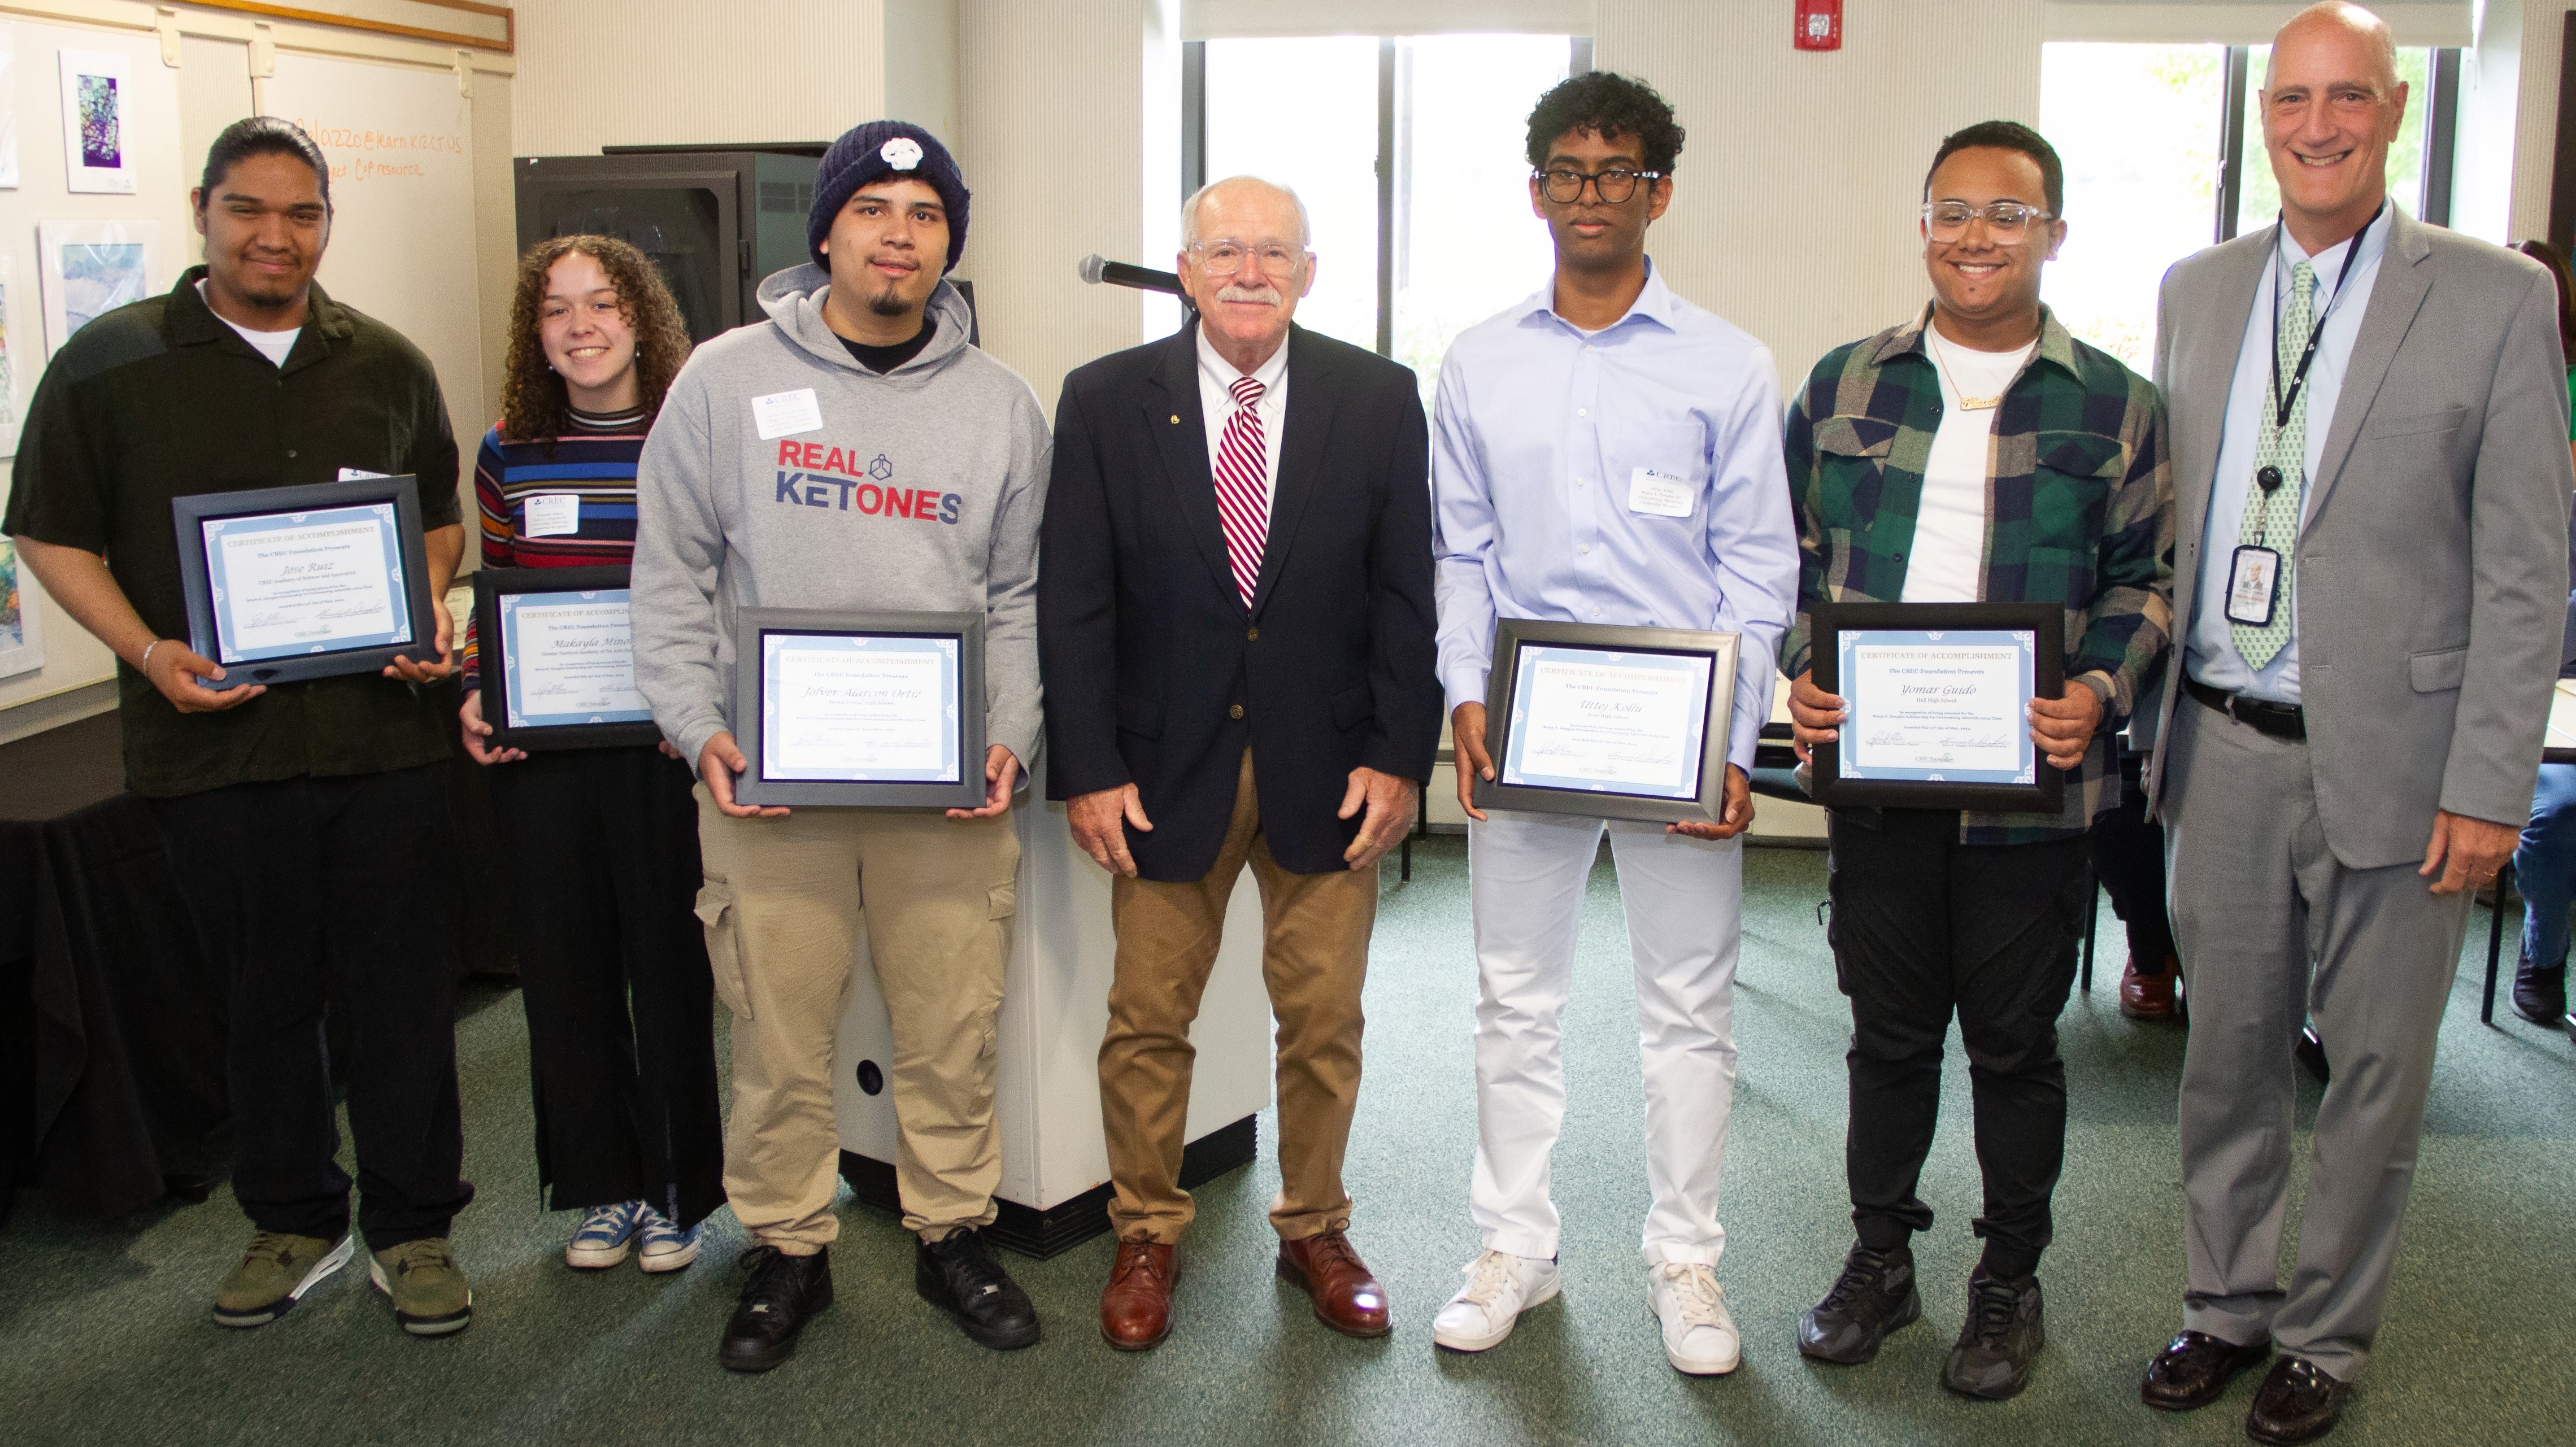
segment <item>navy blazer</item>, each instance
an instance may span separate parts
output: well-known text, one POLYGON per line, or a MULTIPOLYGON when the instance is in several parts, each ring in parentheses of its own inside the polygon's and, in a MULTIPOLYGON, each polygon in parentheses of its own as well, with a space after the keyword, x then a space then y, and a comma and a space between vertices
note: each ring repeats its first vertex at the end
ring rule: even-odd
POLYGON ((1040 661, 1046 691, 1047 797, 1061 800, 1134 782, 1152 831, 1126 830, 1141 878, 1192 882, 1210 872, 1231 820, 1245 749, 1254 755, 1261 824, 1272 856, 1293 873, 1338 871, 1361 818, 1337 819, 1350 771, 1360 766, 1427 782, 1442 720, 1437 678, 1425 420, 1413 372, 1368 351, 1292 326, 1284 434, 1259 582, 1248 610, 1230 572, 1209 462, 1193 322, 1172 337, 1098 359, 1068 375, 1058 408, 1037 590, 1040 661))

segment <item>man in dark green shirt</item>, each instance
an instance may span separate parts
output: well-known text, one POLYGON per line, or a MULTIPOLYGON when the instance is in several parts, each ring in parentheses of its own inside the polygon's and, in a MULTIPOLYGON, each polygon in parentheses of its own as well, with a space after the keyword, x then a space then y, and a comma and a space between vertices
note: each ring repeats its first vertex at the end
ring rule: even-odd
POLYGON ((189 649, 172 498, 379 475, 416 475, 432 598, 442 598, 462 552, 456 448, 429 361, 394 330, 330 299, 313 283, 330 225, 327 162, 300 128, 266 116, 235 123, 216 140, 192 203, 208 258, 167 293, 102 314, 66 342, 43 374, 22 433, 8 508, 0 523, 50 596, 117 653, 128 787, 152 802, 201 941, 229 988, 228 1086, 238 1140, 234 1192, 256 1228, 244 1259, 218 1291, 213 1315, 227 1327, 264 1325, 352 1257, 347 1175, 341 1168, 322 1030, 325 996, 349 1027, 348 1095, 373 1277, 412 1334, 452 1333, 470 1321, 470 1295, 446 1242, 451 1216, 466 1204, 453 1043, 454 937, 443 888, 455 850, 442 782, 453 705, 437 685, 452 672, 446 611, 440 606, 433 654, 370 674, 217 691, 225 670, 189 649))

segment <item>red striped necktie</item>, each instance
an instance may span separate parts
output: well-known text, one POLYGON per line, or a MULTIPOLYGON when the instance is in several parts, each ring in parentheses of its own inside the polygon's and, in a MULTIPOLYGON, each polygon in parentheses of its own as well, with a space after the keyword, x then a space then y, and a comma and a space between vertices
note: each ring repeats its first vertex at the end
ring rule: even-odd
POLYGON ((1256 588, 1266 536, 1269 507, 1269 494, 1264 429, 1256 406, 1266 390, 1264 383, 1247 376, 1237 378, 1229 388, 1238 405, 1225 423, 1213 478, 1231 568, 1244 604, 1249 608, 1256 588))

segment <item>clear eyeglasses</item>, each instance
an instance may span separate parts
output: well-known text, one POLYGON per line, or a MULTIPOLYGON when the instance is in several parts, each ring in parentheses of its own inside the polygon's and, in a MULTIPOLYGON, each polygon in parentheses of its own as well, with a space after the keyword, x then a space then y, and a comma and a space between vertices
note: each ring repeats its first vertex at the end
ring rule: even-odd
POLYGON ((2000 245, 2018 244, 2033 223, 2045 223, 2055 218, 2048 213, 2022 203, 1997 202, 1980 209, 1955 200, 1926 204, 1920 212, 1931 240, 1942 242, 1955 241, 1962 236, 1973 219, 1984 219, 1991 238, 2000 245))
POLYGON ((1261 271, 1272 278, 1292 275, 1307 254, 1303 250, 1275 242, 1251 244, 1228 240, 1194 242, 1188 249, 1214 274, 1225 275, 1238 272, 1247 256, 1256 261, 1261 271))

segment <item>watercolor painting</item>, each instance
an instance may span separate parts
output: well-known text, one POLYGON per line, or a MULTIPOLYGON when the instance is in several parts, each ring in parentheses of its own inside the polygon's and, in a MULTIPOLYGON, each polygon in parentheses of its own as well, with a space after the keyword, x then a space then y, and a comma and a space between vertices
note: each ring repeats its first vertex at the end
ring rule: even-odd
POLYGON ((0 678, 40 668, 44 661, 41 633, 32 584, 22 576, 22 567, 9 538, 0 535, 0 678))
POLYGON ((113 76, 81 74, 78 78, 77 104, 80 123, 79 142, 83 164, 88 167, 113 168, 121 165, 120 122, 117 82, 113 76))
POLYGON ((133 100, 131 57, 124 51, 85 51, 66 48, 58 52, 67 190, 76 193, 132 194, 135 189, 135 159, 127 144, 127 107, 133 100))
POLYGON ((106 222, 44 221, 39 229, 48 359, 91 319, 149 295, 152 289, 158 226, 144 221, 106 222))

